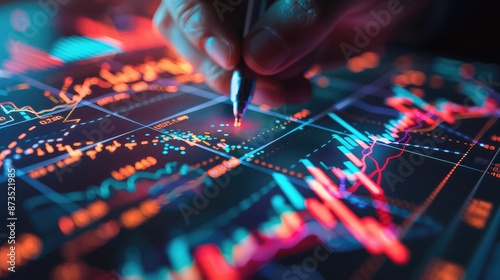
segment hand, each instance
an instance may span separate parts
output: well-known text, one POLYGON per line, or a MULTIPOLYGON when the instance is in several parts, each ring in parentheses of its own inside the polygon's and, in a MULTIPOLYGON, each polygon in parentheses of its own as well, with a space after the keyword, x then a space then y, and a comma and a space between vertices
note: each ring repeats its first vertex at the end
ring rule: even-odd
POLYGON ((329 67, 346 62, 351 57, 365 51, 377 49, 393 36, 398 25, 423 7, 424 0, 414 4, 397 0, 340 1, 330 0, 276 0, 266 11, 249 33, 244 42, 240 42, 237 30, 241 30, 245 16, 246 0, 163 0, 154 17, 154 21, 161 35, 167 39, 167 43, 204 75, 207 84, 218 92, 228 93, 232 71, 243 57, 247 65, 258 75, 254 101, 276 107, 286 103, 294 103, 306 101, 311 95, 311 86, 303 74, 312 66, 329 67))

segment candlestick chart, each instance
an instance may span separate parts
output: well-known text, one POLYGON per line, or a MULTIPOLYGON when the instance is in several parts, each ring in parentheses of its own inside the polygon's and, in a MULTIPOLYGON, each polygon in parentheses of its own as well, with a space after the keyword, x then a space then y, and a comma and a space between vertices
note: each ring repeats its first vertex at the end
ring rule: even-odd
MULTIPOLYGON (((310 102, 273 108, 263 104, 250 105, 242 127, 233 127, 231 104, 227 96, 216 94, 203 84, 203 78, 188 63, 161 46, 68 63, 51 57, 57 63, 44 70, 29 71, 12 63, 0 72, 0 182, 7 183, 9 169, 16 169, 17 262, 15 274, 9 272, 6 254, 1 254, 0 275, 20 279, 32 272, 46 279, 70 279, 75 273, 86 279, 386 279, 403 274, 425 279, 485 278, 498 276, 500 209, 500 155, 499 90, 500 68, 495 65, 413 54, 391 52, 383 57, 369 51, 348 61, 347 66, 327 72, 311 71, 308 75, 315 88, 310 102)), ((2 241, 0 251, 7 252, 9 245, 2 241)))

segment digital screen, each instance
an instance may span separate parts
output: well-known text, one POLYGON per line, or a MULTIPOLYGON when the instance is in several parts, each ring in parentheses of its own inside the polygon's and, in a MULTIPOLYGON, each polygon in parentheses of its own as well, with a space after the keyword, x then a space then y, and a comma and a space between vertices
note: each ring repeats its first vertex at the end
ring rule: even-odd
MULTIPOLYGON (((242 127, 233 127, 232 105, 227 96, 216 94, 203 84, 203 78, 188 63, 154 40, 132 49, 119 48, 114 40, 136 41, 143 37, 133 32, 110 38, 93 38, 89 36, 64 36, 50 53, 21 44, 0 70, 0 157, 3 224, 0 249, 0 276, 18 279, 100 279, 393 279, 404 275, 418 279, 495 278, 499 276, 500 246, 500 177, 499 66, 388 49, 383 57, 368 51, 350 60, 346 66, 327 72, 307 73, 314 86, 313 98, 307 103, 273 108, 261 103, 249 106, 242 127)), ((97 23, 88 19, 82 27, 97 23)))

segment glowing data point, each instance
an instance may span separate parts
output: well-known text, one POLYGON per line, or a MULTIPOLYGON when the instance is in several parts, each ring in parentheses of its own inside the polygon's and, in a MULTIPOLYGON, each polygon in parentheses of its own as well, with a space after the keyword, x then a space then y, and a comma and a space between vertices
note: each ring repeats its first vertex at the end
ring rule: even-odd
POLYGON ((239 118, 235 118, 234 123, 234 127, 240 127, 242 123, 242 120, 239 118))

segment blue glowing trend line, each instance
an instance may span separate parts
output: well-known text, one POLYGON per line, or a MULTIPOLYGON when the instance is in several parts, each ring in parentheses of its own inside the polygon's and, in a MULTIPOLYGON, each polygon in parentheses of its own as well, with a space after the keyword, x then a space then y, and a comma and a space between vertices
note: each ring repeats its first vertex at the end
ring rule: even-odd
POLYGON ((366 142, 370 142, 370 139, 369 139, 364 135, 341 118, 337 115, 334 113, 331 112, 327 114, 335 121, 341 125, 350 132, 361 140, 366 142))

